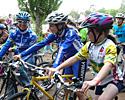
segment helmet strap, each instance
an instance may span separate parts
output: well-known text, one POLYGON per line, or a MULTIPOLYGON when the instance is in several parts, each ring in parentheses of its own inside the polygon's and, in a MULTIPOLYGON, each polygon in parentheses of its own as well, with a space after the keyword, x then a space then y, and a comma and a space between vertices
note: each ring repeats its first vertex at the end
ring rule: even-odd
POLYGON ((57 35, 61 35, 63 31, 65 28, 65 24, 63 23, 58 23, 60 24, 56 24, 57 29, 58 29, 57 35))
POLYGON ((97 37, 96 34, 92 28, 92 32, 94 37, 94 42, 92 43, 96 43, 101 35, 102 33, 102 31, 100 30, 98 30, 99 34, 97 37))

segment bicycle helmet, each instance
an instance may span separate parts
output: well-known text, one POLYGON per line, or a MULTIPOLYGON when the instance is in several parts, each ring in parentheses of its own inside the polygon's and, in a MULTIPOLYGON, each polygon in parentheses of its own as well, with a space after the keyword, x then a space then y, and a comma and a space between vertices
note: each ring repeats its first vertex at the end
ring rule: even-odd
POLYGON ((1 30, 6 29, 6 26, 4 24, 0 24, 0 28, 1 30))
POLYGON ((24 11, 19 12, 16 16, 16 20, 21 20, 30 21, 30 17, 31 17, 29 13, 24 11))
POLYGON ((68 15, 64 15, 63 13, 53 12, 52 13, 48 15, 45 21, 48 23, 55 24, 67 22, 68 18, 68 15))
POLYGON ((94 28, 98 30, 102 30, 103 28, 103 30, 107 29, 111 29, 112 27, 112 25, 114 20, 112 16, 110 15, 105 14, 101 13, 93 13, 89 15, 85 21, 81 23, 82 28, 83 27, 90 28, 94 28))
POLYGON ((125 17, 123 13, 117 13, 115 17, 116 18, 120 18, 125 19, 125 17))

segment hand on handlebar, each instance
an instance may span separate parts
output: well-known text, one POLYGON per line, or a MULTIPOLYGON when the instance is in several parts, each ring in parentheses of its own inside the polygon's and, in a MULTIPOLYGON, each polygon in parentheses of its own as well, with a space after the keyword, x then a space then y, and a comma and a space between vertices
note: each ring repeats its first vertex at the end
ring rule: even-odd
POLYGON ((83 84, 81 89, 77 89, 77 92, 81 92, 85 94, 87 93, 88 89, 92 87, 97 85, 97 81, 96 80, 93 80, 89 81, 85 81, 83 84))
POLYGON ((16 61, 22 58, 21 57, 20 55, 19 55, 14 55, 13 59, 16 61))
POLYGON ((58 68, 47 68, 47 73, 50 78, 55 72, 60 72, 56 69, 58 68))

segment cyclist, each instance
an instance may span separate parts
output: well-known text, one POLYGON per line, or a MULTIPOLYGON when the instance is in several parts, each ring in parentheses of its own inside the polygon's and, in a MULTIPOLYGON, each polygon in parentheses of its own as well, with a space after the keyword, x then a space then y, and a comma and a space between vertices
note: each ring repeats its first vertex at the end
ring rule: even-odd
MULTIPOLYGON (((1 48, 2 44, 4 44, 6 41, 8 37, 8 34, 6 30, 6 26, 4 24, 0 24, 0 46, 1 48)), ((0 76, 3 76, 4 75, 4 71, 2 66, 0 66, 0 76)))
POLYGON ((80 28, 78 29, 79 31, 79 35, 84 45, 87 41, 87 37, 88 29, 86 28, 80 28))
MULTIPOLYGON (((16 53, 20 53, 30 47, 34 44, 35 44, 37 40, 37 36, 31 29, 30 27, 29 29, 30 21, 30 14, 28 12, 22 11, 17 14, 16 15, 16 20, 18 24, 18 28, 17 28, 9 33, 9 36, 7 40, 3 46, 2 47, 0 53, 0 59, 1 61, 3 57, 10 47, 14 44, 16 47, 15 51, 16 50, 15 54, 16 53)), ((20 74, 19 78, 23 84, 28 85, 30 84, 30 81, 25 69, 24 68, 20 68, 19 71, 20 74)), ((33 63, 33 59, 32 55, 30 55, 22 59, 27 59, 27 62, 33 63)), ((12 84, 11 80, 10 83, 11 84, 12 84)))
MULTIPOLYGON (((78 35, 74 28, 69 28, 66 23, 68 19, 68 15, 64 15, 63 13, 56 12, 52 12, 51 15, 50 13, 46 19, 46 22, 49 23, 49 31, 52 33, 48 35, 45 39, 38 43, 34 45, 28 49, 18 55, 15 55, 15 59, 26 56, 35 51, 37 51, 48 44, 55 41, 55 40, 58 41, 59 48, 58 53, 55 60, 53 64, 54 69, 55 68, 60 64, 61 64, 65 57, 65 59, 66 59, 76 54, 82 46, 82 44, 78 35)), ((69 74, 73 73, 77 78, 79 75, 78 70, 79 72, 79 67, 80 61, 76 62, 72 67, 68 67, 64 70, 65 72, 63 73, 68 74, 69 74)))
POLYGON ((6 42, 6 41, 8 37, 8 33, 6 29, 6 26, 4 24, 0 24, 0 45, 1 45, 6 42))
MULTIPOLYGON (((118 43, 122 44, 123 50, 123 54, 125 54, 125 43, 124 45, 125 41, 125 24, 124 23, 125 15, 121 13, 117 13, 119 14, 115 14, 117 15, 115 16, 117 24, 115 24, 113 25, 114 37, 116 37, 118 43)), ((123 55, 124 60, 125 59, 125 55, 123 55)))
POLYGON ((92 13, 94 14, 90 14, 86 20, 82 23, 82 27, 87 27, 88 29, 88 36, 90 41, 87 42, 77 54, 72 57, 71 57, 57 67, 55 68, 50 68, 49 70, 49 74, 52 75, 54 71, 59 71, 67 66, 71 65, 80 60, 85 59, 90 59, 91 66, 94 72, 95 72, 94 76, 95 75, 93 79, 89 81, 84 81, 84 82, 81 89, 78 89, 78 93, 77 94, 79 98, 79 100, 83 100, 84 98, 83 93, 85 94, 91 86, 96 86, 95 93, 95 99, 93 100, 112 100, 120 91, 123 87, 123 80, 121 70, 118 69, 120 68, 116 66, 117 51, 115 43, 111 40, 107 38, 109 33, 109 30, 112 28, 113 20, 112 16, 101 13, 92 13))
POLYGON ((6 20, 4 18, 0 18, 0 23, 5 25, 6 27, 7 32, 8 31, 8 27, 6 23, 6 20))

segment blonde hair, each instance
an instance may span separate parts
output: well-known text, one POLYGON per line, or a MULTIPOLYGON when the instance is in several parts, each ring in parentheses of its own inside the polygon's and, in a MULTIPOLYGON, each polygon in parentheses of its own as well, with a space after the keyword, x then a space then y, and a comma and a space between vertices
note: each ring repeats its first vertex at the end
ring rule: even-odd
POLYGON ((0 18, 0 23, 5 23, 5 19, 4 18, 0 18))

